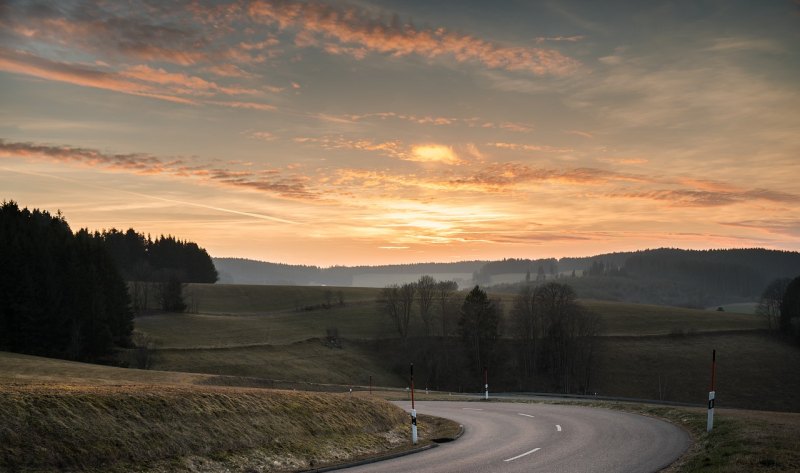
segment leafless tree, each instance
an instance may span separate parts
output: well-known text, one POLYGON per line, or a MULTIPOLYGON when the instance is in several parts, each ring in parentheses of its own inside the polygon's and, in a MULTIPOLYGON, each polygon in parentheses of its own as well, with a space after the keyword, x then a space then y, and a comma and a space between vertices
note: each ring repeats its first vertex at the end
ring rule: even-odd
POLYGON ((387 286, 381 291, 380 300, 382 304, 383 310, 393 321, 400 337, 404 342, 407 338, 414 299, 415 289, 415 283, 408 283, 401 286, 395 284, 387 286))
POLYGON ((447 322, 450 317, 451 298, 458 289, 458 284, 454 281, 439 281, 436 286, 436 299, 440 307, 440 312, 442 324, 442 335, 443 337, 448 335, 447 328, 447 322))
POLYGON ((435 279, 428 275, 422 275, 416 284, 416 288, 417 298, 420 316, 425 326, 425 332, 427 336, 431 336, 433 321, 433 314, 431 310, 436 292, 437 288, 437 283, 435 279))
POLYGON ((786 290, 790 281, 790 278, 780 278, 772 281, 764 290, 756 310, 757 314, 765 316, 770 330, 779 330, 779 323, 781 307, 786 290))
POLYGON ((591 368, 595 351, 594 337, 599 333, 599 318, 578 304, 573 289, 568 285, 551 282, 535 288, 524 287, 515 299, 512 311, 512 316, 517 335, 522 341, 522 359, 526 373, 530 375, 542 371, 549 373, 556 385, 565 392, 588 389, 588 384, 591 379, 591 368))

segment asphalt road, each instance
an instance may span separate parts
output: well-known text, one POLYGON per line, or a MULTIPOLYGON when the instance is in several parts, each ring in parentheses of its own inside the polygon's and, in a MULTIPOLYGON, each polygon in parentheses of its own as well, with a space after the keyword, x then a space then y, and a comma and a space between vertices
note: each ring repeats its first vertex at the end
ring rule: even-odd
MULTIPOLYGON (((395 459, 347 469, 348 473, 363 472, 430 472, 434 473, 455 472, 510 472, 639 473, 656 472, 668 465, 684 453, 690 443, 689 435, 680 428, 666 422, 648 417, 603 409, 573 406, 512 403, 442 402, 417 402, 417 412, 448 418, 463 424, 466 432, 458 441, 442 444, 433 449, 395 459)), ((410 403, 400 402, 400 406, 410 411, 410 403)))

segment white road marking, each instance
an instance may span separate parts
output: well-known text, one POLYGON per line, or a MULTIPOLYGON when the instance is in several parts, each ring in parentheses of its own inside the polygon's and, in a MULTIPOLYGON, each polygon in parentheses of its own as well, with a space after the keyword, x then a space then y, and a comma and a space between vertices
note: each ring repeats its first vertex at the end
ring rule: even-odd
POLYGON ((562 427, 560 425, 556 425, 557 432, 558 430, 559 432, 562 431, 562 427))
POLYGON ((464 410, 470 410, 479 411, 483 411, 483 409, 475 408, 461 408, 464 410))
POLYGON ((534 418, 535 416, 527 414, 522 413, 518 413, 518 415, 527 417, 534 418))
POLYGON ((504 460, 504 462, 510 462, 528 455, 537 451, 541 449, 540 448, 536 448, 534 449, 516 456, 508 459, 504 460))

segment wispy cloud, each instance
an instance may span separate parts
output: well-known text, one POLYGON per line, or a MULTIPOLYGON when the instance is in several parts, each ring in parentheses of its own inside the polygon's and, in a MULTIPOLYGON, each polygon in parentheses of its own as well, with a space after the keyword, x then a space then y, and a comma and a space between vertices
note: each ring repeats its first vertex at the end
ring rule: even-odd
POLYGON ((499 122, 483 119, 479 117, 472 117, 466 118, 420 115, 391 112, 373 112, 375 113, 357 114, 349 114, 338 117, 343 121, 356 122, 368 120, 380 120, 382 121, 392 119, 406 121, 420 125, 447 126, 459 125, 471 128, 498 129, 502 129, 515 132, 524 133, 532 132, 534 128, 533 124, 508 121, 499 122))
POLYGON ((19 51, 15 51, 0 47, 0 70, 55 81, 93 88, 109 90, 133 95, 144 96, 178 103, 193 104, 197 102, 189 98, 180 97, 164 93, 149 85, 135 82, 127 79, 114 72, 110 72, 90 67, 49 60, 32 54, 19 51))
POLYGON ((496 148, 515 151, 536 152, 561 153, 568 153, 574 151, 572 148, 560 148, 544 145, 525 144, 502 142, 491 142, 486 144, 487 146, 491 146, 496 148))
POLYGON ((238 87, 222 86, 217 83, 183 73, 169 72, 161 68, 153 68, 146 65, 133 66, 119 72, 100 66, 59 62, 24 52, 0 47, 0 70, 64 83, 146 97, 172 102, 192 105, 211 104, 229 107, 269 111, 277 110, 274 105, 251 101, 232 100, 227 97, 248 96, 260 96, 261 92, 253 89, 238 87), (220 96, 227 100, 219 100, 220 96))
POLYGON ((279 171, 273 169, 251 170, 232 170, 200 164, 191 164, 184 158, 165 160, 153 155, 141 153, 121 154, 105 153, 97 150, 67 146, 56 146, 0 140, 0 158, 16 158, 42 160, 60 163, 81 165, 146 175, 164 175, 179 178, 196 178, 209 183, 264 192, 289 199, 316 200, 322 197, 307 186, 307 178, 300 175, 285 176, 279 171))
POLYGON ((506 46, 470 35, 451 32, 442 27, 430 29, 420 29, 409 23, 404 24, 395 19, 388 23, 354 7, 337 7, 317 2, 273 1, 262 1, 256 0, 247 6, 250 16, 260 22, 277 25, 282 29, 294 28, 304 35, 304 44, 323 44, 328 51, 337 54, 349 54, 361 59, 369 52, 388 54, 396 57, 415 55, 431 60, 446 56, 463 63, 468 62, 478 63, 490 69, 502 69, 510 71, 526 71, 537 75, 570 73, 578 67, 578 62, 553 49, 506 46), (311 35, 319 35, 323 40, 316 40, 311 35))

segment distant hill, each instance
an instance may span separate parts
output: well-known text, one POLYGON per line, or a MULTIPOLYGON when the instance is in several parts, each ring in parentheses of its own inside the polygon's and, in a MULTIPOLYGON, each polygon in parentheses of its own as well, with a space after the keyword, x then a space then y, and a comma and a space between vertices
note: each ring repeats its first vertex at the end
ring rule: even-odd
POLYGON ((247 284, 383 287, 389 284, 416 281, 421 275, 428 274, 439 280, 456 280, 462 289, 475 284, 515 292, 520 284, 567 278, 580 297, 694 307, 705 307, 727 303, 757 300, 766 285, 776 278, 797 276, 800 272, 800 252, 759 249, 691 250, 663 248, 628 252, 610 253, 578 258, 508 259, 493 261, 468 261, 452 263, 425 263, 394 265, 321 268, 317 266, 290 265, 235 258, 213 258, 222 283, 247 284))
POLYGON ((427 274, 439 280, 455 280, 465 287, 473 283, 474 273, 482 268, 488 262, 484 261, 469 261, 453 263, 427 263, 375 266, 358 266, 352 267, 338 266, 327 268, 322 268, 315 266, 291 265, 236 258, 214 258, 213 262, 220 276, 219 282, 233 284, 302 285, 352 286, 363 287, 383 287, 389 284, 415 281, 421 276, 427 274))

